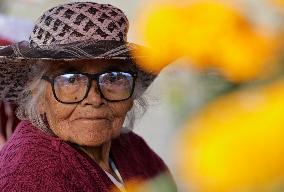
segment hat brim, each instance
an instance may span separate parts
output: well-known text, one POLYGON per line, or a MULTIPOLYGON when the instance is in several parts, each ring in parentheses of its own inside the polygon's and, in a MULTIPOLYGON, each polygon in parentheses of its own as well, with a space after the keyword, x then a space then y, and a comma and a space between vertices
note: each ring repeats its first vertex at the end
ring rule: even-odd
POLYGON ((103 41, 93 41, 83 42, 61 45, 37 46, 31 45, 28 41, 23 41, 0 49, 0 99, 9 100, 7 101, 17 102, 22 91, 28 82, 33 81, 34 72, 32 71, 33 65, 36 65, 40 61, 51 62, 53 65, 57 61, 93 60, 104 59, 117 60, 115 59, 124 60, 131 60, 137 67, 138 76, 140 76, 140 82, 142 89, 146 90, 149 85, 150 85, 157 75, 145 71, 134 62, 138 58, 148 57, 145 55, 138 55, 133 53, 139 53, 139 49, 144 49, 144 47, 136 44, 117 41, 109 41, 105 40, 103 41))
POLYGON ((138 50, 145 49, 145 47, 132 43, 120 41, 109 40, 93 41, 91 40, 89 41, 78 42, 67 44, 38 45, 31 44, 27 41, 22 41, 0 49, 0 58, 2 59, 6 57, 10 58, 19 59, 47 59, 60 60, 64 59, 68 60, 83 59, 101 59, 99 58, 108 59, 128 59, 140 57, 146 57, 146 55, 139 55, 136 53, 143 53, 138 50))

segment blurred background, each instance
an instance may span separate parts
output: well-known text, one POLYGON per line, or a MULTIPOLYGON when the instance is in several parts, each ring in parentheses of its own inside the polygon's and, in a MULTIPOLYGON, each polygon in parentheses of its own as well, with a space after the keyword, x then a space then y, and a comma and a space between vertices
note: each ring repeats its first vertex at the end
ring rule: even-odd
MULTIPOLYGON (((140 62, 141 67, 159 75, 146 94, 149 104, 149 109, 143 117, 137 120, 135 129, 162 158, 170 168, 178 185, 179 191, 208 191, 212 192, 233 191, 262 191, 273 192, 284 191, 284 117, 284 77, 283 58, 284 0, 237 0, 233 1, 211 0, 181 0, 177 1, 169 0, 95 0, 95 2, 113 4, 124 10, 130 21, 129 41, 145 45, 149 48, 148 53, 153 57, 140 62)), ((27 39, 34 22, 45 10, 62 3, 72 1, 22 0, 0 0, 0 43, 4 45, 8 43, 27 39)), ((9 130, 5 137, 0 139, 2 143, 10 135, 9 130)), ((3 113, 9 114, 6 109, 3 113)))

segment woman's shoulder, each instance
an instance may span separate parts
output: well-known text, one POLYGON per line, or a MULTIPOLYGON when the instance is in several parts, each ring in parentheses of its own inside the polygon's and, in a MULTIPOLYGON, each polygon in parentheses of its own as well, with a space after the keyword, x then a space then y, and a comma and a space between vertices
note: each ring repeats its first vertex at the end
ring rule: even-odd
POLYGON ((129 153, 131 149, 137 151, 137 150, 142 153, 155 153, 149 146, 143 138, 137 134, 132 131, 130 131, 126 133, 122 133, 120 136, 113 140, 112 145, 115 148, 122 150, 127 150, 129 153))
POLYGON ((118 166, 127 179, 131 180, 132 179, 138 178, 152 183, 154 187, 157 184, 162 184, 168 187, 169 191, 177 191, 175 182, 168 168, 162 159, 156 154, 142 137, 131 131, 128 133, 122 134, 113 142, 112 147, 112 154, 114 159, 118 165, 118 166))
POLYGON ((53 149, 55 146, 55 144, 58 139, 52 136, 50 136, 45 133, 32 125, 30 122, 26 121, 22 121, 17 127, 15 131, 3 147, 0 152, 0 168, 1 166, 1 162, 7 158, 12 156, 17 159, 18 159, 23 156, 27 157, 25 156, 31 156, 34 160, 36 156, 32 156, 41 152, 41 155, 46 156, 52 155, 56 154, 53 149))
POLYGON ((0 152, 0 174, 7 170, 21 172, 21 171, 28 172, 29 169, 33 170, 42 169, 42 166, 47 167, 51 167, 56 164, 57 160, 60 162, 59 154, 56 149, 56 141, 57 139, 47 135, 37 128, 30 123, 23 120, 17 127, 15 131, 3 147, 0 152), (49 165, 49 162, 52 162, 52 165, 49 165))
POLYGON ((114 140, 115 143, 121 145, 121 146, 125 146, 131 143, 136 146, 137 145, 142 146, 148 148, 149 148, 149 147, 145 140, 139 135, 132 131, 130 131, 128 132, 122 133, 120 136, 115 139, 114 140))
POLYGON ((122 134, 116 139, 114 141, 112 145, 112 154, 118 156, 115 158, 119 158, 122 162, 124 158, 125 159, 128 165, 133 167, 136 169, 144 169, 150 177, 154 177, 156 175, 160 174, 160 173, 168 171, 168 169, 166 165, 162 159, 159 156, 146 142, 142 137, 131 131, 131 132, 126 133, 122 134))
MULTIPOLYGON (((54 147, 52 145, 53 140, 49 138, 43 134, 29 123, 27 122, 21 122, 16 129, 12 136, 5 145, 2 149, 0 153, 0 191, 8 191, 11 189, 17 191, 37 191, 37 187, 39 186, 42 181, 51 181, 50 177, 51 178, 55 176, 59 178, 62 175, 58 169, 60 165, 60 158, 54 147)), ((49 187, 44 185, 49 183, 48 182, 41 184, 42 186, 49 187)))

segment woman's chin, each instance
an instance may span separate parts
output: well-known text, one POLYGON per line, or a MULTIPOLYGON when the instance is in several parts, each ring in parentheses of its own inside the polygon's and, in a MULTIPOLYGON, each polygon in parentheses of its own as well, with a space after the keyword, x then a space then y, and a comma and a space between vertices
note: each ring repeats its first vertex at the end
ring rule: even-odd
POLYGON ((68 130, 67 129, 68 140, 79 145, 90 146, 98 146, 111 140, 114 131, 109 121, 103 121, 105 120, 99 121, 90 121, 82 120, 72 124, 68 130))

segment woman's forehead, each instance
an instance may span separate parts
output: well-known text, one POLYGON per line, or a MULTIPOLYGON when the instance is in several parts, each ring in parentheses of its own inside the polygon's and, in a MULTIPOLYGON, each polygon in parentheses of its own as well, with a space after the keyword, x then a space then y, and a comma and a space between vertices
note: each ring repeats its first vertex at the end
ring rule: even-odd
POLYGON ((68 71, 77 71, 93 73, 97 73, 105 71, 114 70, 132 70, 134 66, 133 65, 130 61, 124 60, 82 60, 80 61, 71 61, 59 63, 58 62, 56 66, 54 65, 50 67, 49 73, 58 73, 68 71))

